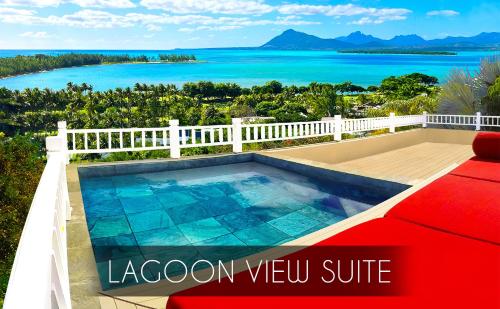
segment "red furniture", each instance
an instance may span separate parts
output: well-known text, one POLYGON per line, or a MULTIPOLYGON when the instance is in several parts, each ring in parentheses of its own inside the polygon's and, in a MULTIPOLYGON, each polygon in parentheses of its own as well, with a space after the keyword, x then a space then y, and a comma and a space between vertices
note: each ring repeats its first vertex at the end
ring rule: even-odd
MULTIPOLYGON (((347 308, 473 308, 500 308, 500 162, 480 157, 486 151, 482 143, 476 157, 466 162, 448 174, 438 179, 399 203, 382 218, 368 221, 325 240, 315 245, 348 245, 405 246, 409 249, 408 260, 408 291, 402 296, 309 297, 301 296, 292 297, 234 296, 187 296, 196 294, 196 289, 212 289, 218 287, 212 283, 203 285, 175 294, 168 299, 167 309, 208 308, 289 308, 332 308, 340 306, 347 308)), ((500 148, 500 133, 488 134, 487 145, 495 151, 500 148)), ((299 253, 307 256, 311 248, 306 248, 299 253)))

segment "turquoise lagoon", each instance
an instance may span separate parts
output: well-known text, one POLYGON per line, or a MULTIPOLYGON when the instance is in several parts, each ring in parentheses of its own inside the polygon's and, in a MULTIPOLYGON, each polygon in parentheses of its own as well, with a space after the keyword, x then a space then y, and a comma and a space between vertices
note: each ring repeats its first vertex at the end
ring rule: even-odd
POLYGON ((478 68, 481 58, 496 55, 500 52, 485 51, 461 52, 454 56, 438 55, 389 55, 367 54, 343 54, 332 51, 292 51, 237 49, 200 49, 198 50, 149 51, 127 51, 77 50, 69 51, 25 50, 0 50, 0 57, 11 57, 21 53, 26 55, 39 53, 56 54, 73 52, 84 53, 122 54, 156 56, 162 53, 193 54, 204 63, 188 64, 123 64, 69 68, 9 78, 0 80, 0 86, 18 90, 34 87, 58 89, 64 88, 68 82, 92 84, 96 90, 104 90, 120 87, 132 86, 136 83, 156 84, 163 83, 175 84, 179 86, 186 82, 205 80, 217 82, 234 82, 244 86, 260 85, 270 80, 278 80, 285 84, 306 85, 313 81, 320 82, 338 83, 349 80, 356 84, 366 86, 379 84, 382 79, 391 75, 399 75, 416 72, 437 76, 442 83, 452 68, 466 68, 473 71, 478 68))

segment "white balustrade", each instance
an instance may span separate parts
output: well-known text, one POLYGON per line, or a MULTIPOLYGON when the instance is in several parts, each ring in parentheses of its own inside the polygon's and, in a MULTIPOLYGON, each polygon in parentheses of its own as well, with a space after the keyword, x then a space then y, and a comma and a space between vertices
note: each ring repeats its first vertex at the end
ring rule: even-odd
POLYGON ((71 308, 67 255, 66 230, 66 220, 70 218, 70 212, 65 167, 67 158, 65 141, 61 136, 47 137, 48 159, 32 202, 22 233, 11 272, 4 303, 4 309, 33 308, 71 308))
POLYGON ((302 138, 308 138, 332 135, 335 141, 340 141, 343 133, 355 133, 386 129, 393 134, 398 127, 411 126, 446 125, 473 126, 479 131, 482 127, 500 127, 500 116, 482 116, 479 112, 475 115, 445 115, 429 114, 425 113, 418 115, 410 115, 396 116, 391 112, 389 117, 379 117, 352 119, 342 119, 340 115, 335 115, 335 117, 325 118, 320 121, 284 123, 248 124, 242 124, 240 119, 233 119, 232 125, 194 126, 179 126, 177 120, 170 120, 169 127, 159 128, 127 128, 105 129, 67 129, 65 122, 58 122, 59 136, 67 140, 68 148, 65 152, 68 157, 72 154, 95 153, 104 153, 124 151, 138 151, 170 149, 171 157, 180 158, 180 149, 186 148, 229 145, 233 145, 233 152, 238 153, 242 151, 242 144, 249 143, 290 140, 302 138))
POLYGON ((480 125, 483 127, 500 127, 500 116, 481 116, 481 120, 480 125))
POLYGON ((324 121, 303 122, 287 123, 277 123, 255 124, 242 124, 242 143, 249 143, 273 141, 292 140, 292 139, 316 137, 332 135, 334 134, 334 121, 330 120, 324 121))
POLYGON ((200 147, 211 146, 232 145, 233 141, 232 126, 230 125, 216 125, 212 126, 179 126, 180 136, 180 148, 185 148, 200 147))
POLYGON ((427 124, 444 125, 450 125, 471 126, 476 126, 477 115, 446 115, 428 114, 427 117, 427 124))
POLYGON ((169 135, 170 131, 170 127, 166 128, 133 128, 99 129, 64 129, 67 134, 68 147, 67 154, 98 153, 106 153, 128 151, 136 151, 153 150, 170 149, 169 143, 170 139, 169 135))

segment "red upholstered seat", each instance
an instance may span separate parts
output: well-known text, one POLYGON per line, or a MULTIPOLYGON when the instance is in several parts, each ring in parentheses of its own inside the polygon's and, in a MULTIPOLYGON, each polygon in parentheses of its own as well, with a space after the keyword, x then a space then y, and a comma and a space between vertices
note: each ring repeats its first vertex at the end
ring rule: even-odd
POLYGON ((473 142, 472 147, 474 152, 479 158, 487 160, 500 160, 500 132, 479 132, 476 136, 473 142))
MULTIPOLYGON (((500 300, 497 293, 500 288, 500 266, 497 262, 500 258, 500 247, 487 243, 437 231, 403 221, 384 217, 364 223, 319 243, 315 246, 328 245, 406 245, 410 251, 407 270, 409 292, 403 296, 319 297, 298 296, 294 297, 230 296, 186 296, 186 294, 196 294, 193 290, 176 294, 170 297, 167 305, 167 309, 194 308, 253 308, 288 308, 333 308, 339 306, 354 308, 366 307, 373 308, 415 308, 430 307, 434 308, 469 307, 500 307, 500 300)), ((214 289, 213 282, 193 288, 196 289, 214 289)), ((303 249, 300 253, 307 257, 308 249, 303 249)))
POLYGON ((420 190, 402 201, 388 212, 385 216, 400 219, 447 232, 494 243, 500 245, 500 183, 493 182, 452 175, 446 175, 420 190))
POLYGON ((476 157, 467 161, 452 171, 450 174, 459 176, 475 178, 483 180, 498 182, 500 183, 500 161, 486 160, 482 160, 476 157))
MULTIPOLYGON (((408 263, 405 269, 407 281, 407 293, 402 296, 315 297, 309 296, 280 297, 246 296, 188 296, 198 294, 196 289, 206 289, 210 291, 221 287, 216 283, 209 283, 175 294, 169 298, 167 309, 210 308, 252 309, 271 308, 333 308, 341 306, 348 308, 469 308, 473 307, 492 308, 500 308, 500 162, 500 158, 491 158, 500 153, 500 134, 478 134, 473 146, 477 157, 468 161, 445 176, 433 182, 404 200, 388 212, 384 218, 372 220, 349 229, 314 245, 316 247, 328 245, 385 246, 404 246, 408 249, 406 258, 408 263)), ((310 247, 296 253, 306 257, 312 255, 310 247)))

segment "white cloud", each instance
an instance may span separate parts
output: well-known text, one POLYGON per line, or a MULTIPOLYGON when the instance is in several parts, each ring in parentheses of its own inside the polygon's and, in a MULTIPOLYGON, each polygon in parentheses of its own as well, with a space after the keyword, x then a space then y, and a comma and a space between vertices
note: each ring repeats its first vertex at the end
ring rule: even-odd
POLYGON ((274 20, 268 19, 259 19, 255 20, 248 18, 221 18, 204 20, 202 23, 202 26, 192 27, 184 27, 177 30, 183 32, 190 32, 206 30, 207 31, 223 31, 239 29, 244 27, 253 26, 278 25, 300 25, 321 24, 317 22, 302 20, 301 17, 295 16, 287 16, 285 17, 278 17, 274 20))
POLYGON ((452 10, 434 10, 426 13, 427 16, 455 16, 460 14, 459 12, 452 10))
POLYGON ((359 25, 371 24, 373 23, 373 19, 372 19, 368 17, 363 17, 358 20, 350 22, 350 24, 359 25))
POLYGON ((20 6, 37 7, 41 7, 58 6, 64 1, 62 0, 0 0, 0 5, 5 6, 20 6))
POLYGON ((244 27, 270 25, 305 25, 318 24, 320 22, 304 20, 299 16, 292 15, 288 16, 279 16, 275 19, 254 19, 247 17, 216 17, 200 15, 186 15, 150 14, 130 13, 123 15, 113 14, 105 11, 85 9, 74 13, 60 16, 53 15, 46 17, 37 16, 35 11, 0 8, 0 22, 17 24, 34 25, 53 25, 82 28, 121 28, 137 26, 143 26, 149 31, 161 31, 163 25, 181 25, 186 26, 178 30, 184 32, 191 32, 199 30, 218 31, 224 31, 238 29, 244 27))
POLYGON ((207 30, 205 31, 222 31, 233 30, 238 29, 243 27, 234 25, 229 25, 227 26, 205 26, 191 27, 187 27, 179 28, 178 31, 181 32, 191 33, 191 32, 207 30))
MULTIPOLYGON (((320 14, 330 16, 336 19, 343 17, 359 17, 350 23, 359 25, 378 24, 393 20, 404 20, 411 11, 406 9, 398 8, 368 8, 353 4, 337 5, 315 5, 289 4, 274 6, 270 6, 262 0, 225 0, 221 1, 211 0, 141 0, 141 4, 149 8, 175 12, 175 16, 167 13, 159 14, 130 13, 124 14, 116 14, 107 11, 87 8, 70 14, 42 16, 33 10, 0 6, 0 22, 13 24, 36 25, 51 25, 82 28, 122 28, 140 26, 151 32, 162 30, 164 25, 176 25, 181 27, 178 31, 189 32, 202 30, 213 31, 224 31, 253 26, 280 25, 310 25, 321 24, 317 21, 302 19, 304 15, 320 14), (200 15, 195 12, 208 12, 222 14, 253 14, 254 16, 214 16, 200 15), (260 18, 256 16, 275 10, 282 14, 274 18, 260 18)), ((57 5, 63 3, 73 3, 83 7, 127 8, 135 6, 132 0, 0 0, 0 4, 26 4, 30 3, 34 6, 57 5)))
POLYGON ((386 21, 405 20, 412 11, 404 8, 368 8, 353 4, 335 5, 318 5, 296 4, 286 4, 279 7, 278 10, 281 14, 308 15, 319 15, 319 14, 333 17, 336 19, 347 16, 364 16, 359 19, 351 22, 349 24, 363 25, 368 24, 380 24, 386 21))
POLYGON ((291 15, 289 16, 282 17, 278 16, 276 20, 270 24, 281 25, 308 25, 321 24, 320 22, 303 20, 300 16, 291 15))
POLYGON ((129 0, 71 0, 70 2, 85 8, 91 7, 98 8, 132 8, 137 6, 129 0))
POLYGON ((178 14, 192 14, 203 13, 226 14, 257 15, 268 13, 274 10, 272 6, 267 4, 262 0, 248 0, 250 1, 242 0, 141 0, 140 4, 149 9, 159 9, 178 14))
POLYGON ((15 24, 31 24, 35 23, 40 18, 35 15, 36 11, 31 10, 19 9, 0 7, 0 22, 15 24))
POLYGON ((0 7, 0 15, 34 15, 36 12, 32 10, 19 9, 4 7, 0 7))
POLYGON ((20 35, 22 37, 24 37, 36 39, 45 39, 53 37, 54 36, 50 35, 46 32, 25 32, 20 35))
POLYGON ((100 28, 131 27, 135 24, 124 16, 112 14, 104 11, 90 10, 82 10, 73 14, 58 16, 50 16, 46 18, 41 18, 41 22, 45 24, 59 25, 64 26, 86 28, 100 28))
POLYGON ((147 26, 146 24, 146 29, 149 31, 161 31, 162 29, 162 27, 152 24, 148 24, 147 26))
POLYGON ((56 7, 63 4, 68 3, 74 4, 86 8, 90 7, 99 8, 132 8, 136 5, 129 0, 0 0, 0 5, 5 6, 15 6, 38 7, 56 7))
POLYGON ((382 16, 374 18, 366 16, 354 21, 349 22, 349 24, 359 25, 376 24, 381 24, 387 21, 405 20, 407 16, 392 16, 388 15, 386 16, 382 16))

